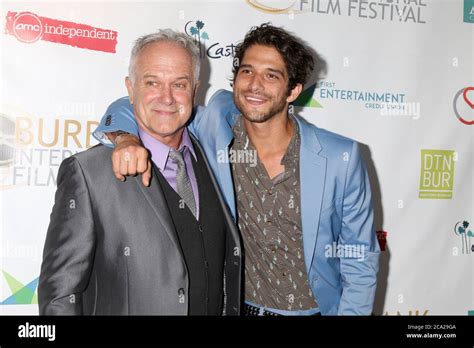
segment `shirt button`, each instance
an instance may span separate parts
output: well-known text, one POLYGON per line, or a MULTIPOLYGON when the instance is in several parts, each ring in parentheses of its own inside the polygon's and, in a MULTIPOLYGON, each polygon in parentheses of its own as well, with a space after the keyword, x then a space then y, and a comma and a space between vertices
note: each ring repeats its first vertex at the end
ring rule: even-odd
POLYGON ((269 191, 268 189, 268 194, 271 195, 273 195, 274 192, 271 188, 269 191))
POLYGON ((268 220, 267 223, 268 225, 272 225, 272 221, 270 220, 268 220))
POLYGON ((282 274, 285 278, 287 276, 287 272, 283 272, 282 274))
POLYGON ((201 225, 198 225, 198 228, 200 232, 203 232, 203 229, 201 225))

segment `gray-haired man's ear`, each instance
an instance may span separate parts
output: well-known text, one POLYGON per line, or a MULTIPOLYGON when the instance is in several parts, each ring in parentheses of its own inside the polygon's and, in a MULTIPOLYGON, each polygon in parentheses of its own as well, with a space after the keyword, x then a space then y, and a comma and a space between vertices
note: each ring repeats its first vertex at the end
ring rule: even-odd
POLYGON ((125 78, 125 83, 128 93, 130 101, 130 102, 133 106, 133 84, 132 79, 128 76, 126 77, 125 78))

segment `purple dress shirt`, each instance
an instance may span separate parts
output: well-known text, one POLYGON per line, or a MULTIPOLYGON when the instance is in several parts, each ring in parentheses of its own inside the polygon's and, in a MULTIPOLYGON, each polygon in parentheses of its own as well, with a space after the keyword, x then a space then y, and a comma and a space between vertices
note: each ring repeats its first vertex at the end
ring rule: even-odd
MULTIPOLYGON (((141 140, 146 148, 150 151, 152 160, 167 181, 174 190, 177 191, 177 163, 169 158, 170 147, 162 143, 153 137, 144 130, 139 127, 139 133, 141 140)), ((199 195, 196 177, 192 163, 191 154, 197 162, 197 159, 194 148, 187 129, 185 128, 182 136, 182 140, 178 150, 183 152, 183 155, 186 166, 186 170, 191 184, 196 205, 196 218, 199 219, 199 195)))

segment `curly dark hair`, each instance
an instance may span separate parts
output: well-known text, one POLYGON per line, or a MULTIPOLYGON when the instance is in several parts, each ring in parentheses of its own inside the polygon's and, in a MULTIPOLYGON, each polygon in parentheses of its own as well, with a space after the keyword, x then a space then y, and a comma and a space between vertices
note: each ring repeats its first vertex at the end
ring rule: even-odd
POLYGON ((299 39, 284 29, 274 26, 270 23, 265 23, 259 26, 254 26, 246 35, 243 41, 236 46, 235 50, 233 70, 233 80, 235 81, 239 68, 245 53, 248 48, 254 45, 261 45, 273 47, 279 52, 283 59, 289 76, 288 93, 298 84, 305 85, 311 74, 314 68, 314 61, 313 56, 307 46, 299 39))

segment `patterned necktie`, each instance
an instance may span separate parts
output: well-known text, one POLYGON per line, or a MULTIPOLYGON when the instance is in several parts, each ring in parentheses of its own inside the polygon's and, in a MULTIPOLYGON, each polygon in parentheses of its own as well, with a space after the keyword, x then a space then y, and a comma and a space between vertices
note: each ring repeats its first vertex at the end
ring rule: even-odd
POLYGON ((190 180, 186 170, 186 165, 183 156, 182 152, 171 149, 169 154, 170 158, 174 160, 177 164, 177 191, 178 195, 182 198, 184 202, 188 207, 194 216, 196 218, 196 205, 192 188, 190 180))

